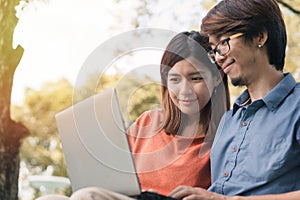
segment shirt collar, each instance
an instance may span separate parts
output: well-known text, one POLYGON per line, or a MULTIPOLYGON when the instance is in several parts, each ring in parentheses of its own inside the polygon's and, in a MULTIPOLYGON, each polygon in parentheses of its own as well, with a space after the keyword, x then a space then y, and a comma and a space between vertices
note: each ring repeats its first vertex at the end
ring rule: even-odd
POLYGON ((292 75, 290 73, 286 73, 285 75, 284 73, 284 78, 263 98, 263 100, 267 106, 271 111, 274 111, 279 105, 289 94, 295 87, 296 86, 296 82, 292 75))
MULTIPOLYGON (((288 95, 294 88, 296 86, 296 82, 292 75, 289 73, 285 73, 283 79, 268 93, 262 99, 262 100, 266 105, 269 110, 274 111, 279 105, 288 95)), ((250 97, 248 90, 245 90, 236 100, 233 106, 233 116, 237 110, 243 106, 243 105, 250 97)))
POLYGON ((236 111, 240 108, 244 106, 245 102, 249 101, 250 97, 248 90, 246 89, 236 100, 233 106, 233 112, 232 114, 234 115, 236 111))

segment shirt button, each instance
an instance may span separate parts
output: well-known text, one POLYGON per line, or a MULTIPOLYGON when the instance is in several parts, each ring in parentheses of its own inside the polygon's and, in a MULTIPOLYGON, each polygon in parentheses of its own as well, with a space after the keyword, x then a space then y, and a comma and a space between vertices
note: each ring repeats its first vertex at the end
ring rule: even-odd
POLYGON ((235 153, 237 151, 237 147, 234 147, 233 150, 235 153))
POLYGON ((226 171, 224 174, 224 177, 227 177, 229 175, 226 171))
POLYGON ((247 126, 247 122, 245 121, 243 121, 242 124, 243 126, 247 126))

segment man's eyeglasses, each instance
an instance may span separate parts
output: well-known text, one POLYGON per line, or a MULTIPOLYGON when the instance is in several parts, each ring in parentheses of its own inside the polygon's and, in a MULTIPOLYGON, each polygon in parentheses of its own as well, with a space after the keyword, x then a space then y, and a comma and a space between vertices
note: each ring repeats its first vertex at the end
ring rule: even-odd
POLYGON ((216 44, 215 48, 209 51, 208 50, 208 55, 212 63, 215 63, 215 56, 217 52, 220 56, 223 56, 227 54, 230 50, 230 46, 229 41, 233 39, 244 35, 244 33, 236 33, 220 41, 216 44))

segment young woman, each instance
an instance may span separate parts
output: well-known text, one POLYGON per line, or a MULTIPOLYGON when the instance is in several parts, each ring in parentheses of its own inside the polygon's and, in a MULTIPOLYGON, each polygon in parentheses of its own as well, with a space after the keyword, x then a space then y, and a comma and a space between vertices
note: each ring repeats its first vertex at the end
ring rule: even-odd
MULTIPOLYGON (((185 185, 207 189, 211 183, 209 154, 216 130, 222 115, 230 106, 227 78, 214 63, 211 62, 207 55, 207 51, 209 50, 208 39, 202 36, 197 32, 194 31, 190 32, 182 32, 173 37, 167 46, 162 58, 160 67, 161 79, 162 84, 161 89, 162 98, 161 103, 162 108, 148 111, 142 114, 128 130, 128 136, 142 190, 154 190, 160 194, 166 195, 179 185, 185 185)), ((87 188, 77 191, 72 195, 71 199, 131 199, 128 197, 99 188, 87 188)), ((150 199, 146 196, 140 195, 137 199, 150 199)))
POLYGON ((212 64, 207 56, 206 50, 208 50, 206 38, 200 36, 198 32, 193 31, 180 33, 173 38, 168 45, 162 57, 160 70, 162 87, 161 91, 162 101, 161 100, 162 109, 148 111, 141 115, 133 125, 129 128, 128 133, 130 143, 142 189, 146 190, 153 189, 161 194, 167 194, 178 185, 184 185, 195 186, 206 188, 210 187, 210 173, 209 150, 220 119, 223 114, 229 107, 229 99, 227 81, 227 77, 221 73, 216 65, 212 64))

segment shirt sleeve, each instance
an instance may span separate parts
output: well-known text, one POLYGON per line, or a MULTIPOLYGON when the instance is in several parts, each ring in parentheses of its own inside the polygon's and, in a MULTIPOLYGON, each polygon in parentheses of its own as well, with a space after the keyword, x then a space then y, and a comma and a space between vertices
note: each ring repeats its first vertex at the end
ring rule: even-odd
POLYGON ((299 129, 300 125, 300 117, 298 117, 295 127, 296 137, 297 140, 299 145, 300 145, 300 127, 299 129))

